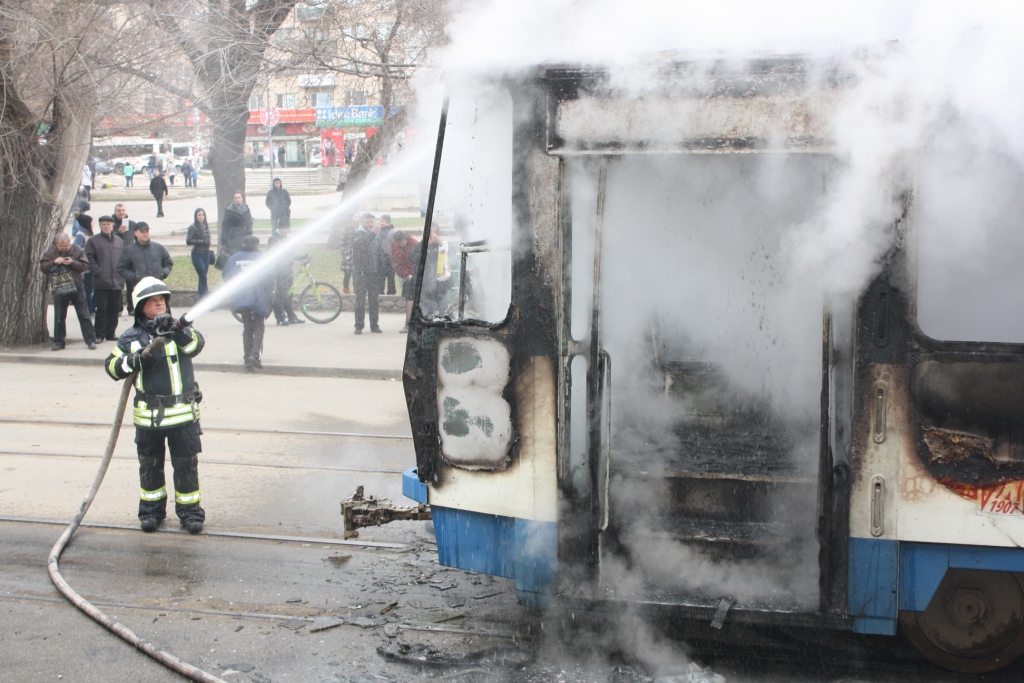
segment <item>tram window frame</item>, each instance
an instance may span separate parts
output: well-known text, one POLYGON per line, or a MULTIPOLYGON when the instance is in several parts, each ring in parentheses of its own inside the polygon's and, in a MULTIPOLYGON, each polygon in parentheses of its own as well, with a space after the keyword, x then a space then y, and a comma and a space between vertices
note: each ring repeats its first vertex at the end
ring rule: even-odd
MULTIPOLYGON (((508 219, 507 244, 495 244, 485 240, 447 239, 447 256, 449 267, 459 262, 458 278, 454 277, 456 271, 452 267, 452 278, 448 281, 456 284, 457 292, 454 303, 447 306, 446 315, 430 316, 424 314, 422 304, 430 243, 433 236, 444 237, 438 225, 438 189, 444 175, 446 136, 451 133, 450 109, 454 93, 450 88, 446 93, 442 107, 424 227, 416 276, 412 315, 421 324, 432 327, 479 327, 497 329, 507 324, 512 316, 514 296, 514 262, 512 247, 514 239, 513 175, 514 153, 514 105, 511 93, 506 87, 493 83, 481 84, 466 84, 462 92, 481 100, 480 89, 486 87, 489 95, 496 93, 507 107, 507 156, 507 209, 508 219), (470 257, 480 255, 486 257, 507 252, 507 272, 502 271, 503 276, 507 275, 507 305, 500 319, 490 320, 462 317, 468 296, 463 266, 468 265, 470 257), (459 317, 450 317, 453 311, 459 317)), ((450 285, 444 296, 450 297, 450 285)), ((453 212, 453 229, 457 219, 453 212)), ((506 199, 502 195, 502 206, 506 199)))

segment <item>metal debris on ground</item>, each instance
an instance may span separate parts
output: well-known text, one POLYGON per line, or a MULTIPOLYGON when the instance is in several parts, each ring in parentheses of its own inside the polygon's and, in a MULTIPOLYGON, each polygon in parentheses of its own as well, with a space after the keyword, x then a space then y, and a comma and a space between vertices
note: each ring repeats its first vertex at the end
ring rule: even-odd
POLYGON ((460 607, 464 606, 466 602, 466 598, 464 595, 454 594, 448 594, 445 599, 449 607, 454 608, 460 607))
POLYGON ((466 612, 462 610, 434 609, 430 609, 426 615, 423 615, 424 620, 431 623, 441 623, 464 617, 466 616, 466 612))
POLYGON ((339 567, 345 564, 351 559, 352 555, 335 555, 329 556, 326 559, 334 565, 339 567))
POLYGON ((497 646, 463 654, 447 654, 420 644, 398 643, 394 649, 388 649, 383 646, 377 647, 377 652, 386 662, 395 662, 423 668, 443 669, 461 667, 475 666, 483 663, 510 668, 521 668, 533 662, 535 657, 534 649, 518 646, 497 646))
POLYGON ((286 604, 291 603, 300 603, 304 600, 300 597, 295 597, 285 600, 286 604))
POLYGON ((341 512, 344 523, 344 538, 348 539, 358 537, 357 529, 372 526, 379 526, 393 521, 404 520, 431 520, 431 512, 428 506, 423 504, 413 507, 396 506, 386 499, 377 499, 372 496, 364 497, 364 488, 361 484, 352 496, 341 503, 341 512))
POLYGON ((231 664, 224 664, 219 667, 225 671, 231 671, 243 673, 247 673, 255 669, 255 665, 244 663, 235 663, 231 664))
POLYGON ((312 633, 323 631, 342 625, 346 623, 344 619, 333 617, 318 617, 308 626, 308 631, 312 633))
POLYGON ((398 600, 390 603, 380 610, 380 614, 382 615, 390 611, 399 605, 398 600))
POLYGON ((254 683, 272 683, 271 679, 262 675, 258 673, 254 673, 250 675, 250 680, 254 683))
POLYGON ((304 620, 295 618, 292 618, 285 621, 276 624, 281 627, 293 630, 297 630, 306 626, 309 622, 304 620))
POLYGON ((387 637, 392 638, 396 637, 398 634, 400 629, 398 624, 394 623, 389 623, 384 625, 383 631, 387 637))

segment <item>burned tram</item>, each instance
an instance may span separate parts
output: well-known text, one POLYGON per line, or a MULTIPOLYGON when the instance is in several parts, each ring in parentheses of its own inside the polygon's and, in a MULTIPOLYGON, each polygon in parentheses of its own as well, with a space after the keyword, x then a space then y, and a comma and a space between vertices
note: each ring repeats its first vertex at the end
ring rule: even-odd
POLYGON ((520 601, 532 605, 652 605, 692 620, 832 629, 906 637, 930 660, 954 670, 979 673, 1003 667, 1024 651, 1024 453, 1024 341, 943 326, 942 285, 927 244, 938 241, 920 210, 913 176, 879 201, 897 207, 843 283, 814 249, 823 210, 848 161, 835 152, 835 117, 854 79, 839 62, 826 68, 792 56, 743 61, 675 61, 630 81, 606 70, 550 66, 489 79, 450 75, 441 120, 403 377, 418 464, 402 478, 406 496, 431 506, 441 564, 515 579, 520 601))

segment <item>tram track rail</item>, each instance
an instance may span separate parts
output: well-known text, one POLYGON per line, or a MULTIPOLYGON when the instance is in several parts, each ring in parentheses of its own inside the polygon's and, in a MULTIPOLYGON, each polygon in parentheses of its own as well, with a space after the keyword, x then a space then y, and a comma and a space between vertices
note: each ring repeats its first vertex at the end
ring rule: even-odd
MULTIPOLYGON (((317 430, 303 430, 218 426, 210 426, 202 424, 203 431, 272 434, 300 436, 314 436, 371 439, 394 440, 412 440, 412 435, 396 435, 317 430)), ((0 417, 0 424, 36 424, 53 426, 110 428, 110 423, 99 421, 73 420, 58 420, 39 418, 15 417, 0 417)), ((122 425, 121 429, 131 429, 135 426, 129 423, 122 425)))
MULTIPOLYGON (((275 534, 262 534, 204 529, 201 535, 248 540, 301 543, 392 550, 404 552, 410 548, 405 544, 370 541, 362 541, 321 537, 310 537, 275 534)), ((0 522, 44 525, 67 526, 70 520, 64 520, 11 516, 0 516, 0 522)), ((97 522, 81 522, 78 526, 101 529, 138 532, 138 525, 133 525, 97 522)), ((169 527, 157 529, 156 533, 187 534, 184 530, 169 527)))
MULTIPOLYGON (((402 371, 397 369, 274 365, 267 364, 261 369, 260 374, 280 376, 384 381, 402 381, 402 371)), ((34 354, 0 353, 0 363, 22 363, 42 365, 87 367, 92 368, 102 367, 103 358, 79 358, 71 357, 57 358, 34 354)), ((249 373, 242 364, 228 362, 196 362, 193 367, 198 371, 234 373, 238 374, 249 373)))
MULTIPOLYGON (((255 612, 249 612, 160 605, 151 605, 99 600, 94 600, 93 604, 101 607, 133 610, 182 613, 241 618, 276 620, 286 620, 295 619, 313 624, 317 617, 255 612)), ((527 641, 533 639, 530 634, 505 631, 454 628, 412 623, 398 623, 399 631, 410 631, 431 632, 488 637, 506 638, 527 641)), ((55 597, 18 594, 0 594, 0 600, 10 600, 51 603, 71 607, 64 599, 55 597)), ((352 624, 348 625, 361 629, 365 627, 352 624)), ((330 613, 319 616, 334 616, 330 613)))
MULTIPOLYGON (((267 463, 247 461, 230 461, 202 458, 202 465, 230 466, 315 471, 350 472, 364 474, 402 474, 403 470, 399 469, 386 469, 347 467, 322 465, 296 465, 281 463, 267 463)), ((63 453, 55 452, 0 449, 0 456, 24 456, 87 459, 102 459, 101 455, 81 453, 63 453)), ((137 457, 124 455, 120 456, 114 455, 111 459, 137 461, 137 457)))

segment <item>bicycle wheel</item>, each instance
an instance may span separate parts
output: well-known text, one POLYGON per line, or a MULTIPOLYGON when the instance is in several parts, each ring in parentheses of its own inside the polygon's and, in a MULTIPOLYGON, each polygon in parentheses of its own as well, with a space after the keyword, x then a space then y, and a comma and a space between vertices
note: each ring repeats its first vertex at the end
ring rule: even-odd
POLYGON ((300 297, 300 308, 305 317, 314 323, 325 324, 335 320, 340 314, 342 307, 342 300, 341 295, 335 287, 327 283, 320 282, 306 287, 300 297))

